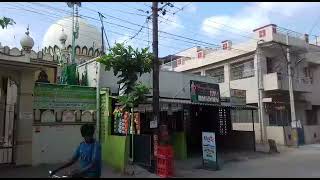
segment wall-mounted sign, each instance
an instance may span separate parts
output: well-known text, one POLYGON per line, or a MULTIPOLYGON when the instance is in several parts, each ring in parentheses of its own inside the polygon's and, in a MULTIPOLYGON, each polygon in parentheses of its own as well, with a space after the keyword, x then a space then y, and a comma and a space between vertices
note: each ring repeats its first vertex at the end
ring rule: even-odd
POLYGON ((204 168, 213 169, 217 169, 217 157, 216 146, 215 133, 213 132, 202 132, 202 142, 203 160, 203 164, 204 168))
POLYGON ((155 116, 155 119, 151 121, 150 122, 150 128, 153 129, 158 127, 158 121, 155 116))
POLYGON ((246 90, 232 89, 230 89, 230 103, 233 105, 246 105, 246 90))
POLYGON ((34 100, 33 109, 48 109, 79 110, 96 110, 96 89, 92 87, 76 86, 65 85, 49 84, 36 83, 34 89, 34 100))
POLYGON ((213 84, 209 83, 190 80, 190 88, 191 102, 200 103, 207 103, 220 104, 220 94, 219 85, 217 84, 213 84))

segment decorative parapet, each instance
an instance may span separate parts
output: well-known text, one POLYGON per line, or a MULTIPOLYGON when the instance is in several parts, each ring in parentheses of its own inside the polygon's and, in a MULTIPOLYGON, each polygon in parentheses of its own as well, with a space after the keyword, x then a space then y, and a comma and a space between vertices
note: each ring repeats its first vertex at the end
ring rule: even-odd
POLYGON ((34 90, 34 101, 33 106, 35 115, 34 124, 41 124, 70 124, 93 123, 96 119, 96 89, 91 87, 74 86, 66 85, 61 85, 42 83, 36 83, 34 90))
POLYGON ((2 47, 4 48, 0 48, 0 58, 4 60, 14 61, 25 62, 29 62, 27 63, 33 62, 42 63, 40 62, 47 63, 51 63, 57 64, 58 62, 59 57, 56 55, 52 55, 49 53, 45 53, 45 55, 42 51, 36 52, 32 50, 29 52, 23 51, 25 50, 19 50, 17 47, 11 48, 7 46, 2 47))

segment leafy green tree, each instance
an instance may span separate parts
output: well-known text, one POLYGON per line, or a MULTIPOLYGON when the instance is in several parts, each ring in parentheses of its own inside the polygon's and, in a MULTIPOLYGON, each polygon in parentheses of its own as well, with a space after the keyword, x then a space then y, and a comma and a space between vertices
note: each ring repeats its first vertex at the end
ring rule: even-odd
MULTIPOLYGON (((105 65, 105 70, 110 71, 112 67, 115 76, 116 76, 120 79, 117 83, 119 84, 121 88, 119 92, 124 90, 124 95, 120 96, 118 100, 120 104, 121 104, 125 111, 132 113, 131 118, 130 129, 133 130, 133 122, 134 124, 133 116, 134 108, 145 101, 146 97, 145 95, 149 93, 149 88, 141 83, 136 83, 138 76, 141 76, 142 74, 151 72, 152 68, 152 60, 153 58, 152 53, 148 53, 148 48, 142 48, 140 52, 139 49, 134 49, 130 46, 125 47, 124 44, 117 43, 115 46, 110 49, 109 53, 97 59, 98 62, 105 65)), ((132 147, 134 140, 133 141, 134 136, 131 136, 132 140, 132 147)), ((131 148, 132 153, 133 155, 133 148, 131 148)))
POLYGON ((126 94, 122 96, 119 97, 119 102, 123 107, 125 111, 132 111, 133 108, 138 106, 141 102, 142 103, 146 101, 146 97, 145 95, 149 93, 150 88, 149 88, 140 82, 134 86, 132 91, 128 94, 126 94))
POLYGON ((124 44, 118 43, 113 47, 111 48, 109 53, 96 60, 105 65, 105 70, 110 71, 112 67, 115 76, 117 76, 120 80, 116 83, 125 85, 119 90, 124 90, 124 94, 129 94, 134 88, 135 84, 138 79, 138 76, 141 76, 142 74, 151 72, 152 68, 152 57, 153 59, 152 53, 148 53, 148 48, 142 48, 141 51, 138 49, 134 49, 130 46, 125 47, 124 44))
POLYGON ((4 17, 1 19, 0 20, 0 27, 1 25, 2 29, 7 28, 8 25, 11 25, 16 24, 14 20, 10 18, 4 17))

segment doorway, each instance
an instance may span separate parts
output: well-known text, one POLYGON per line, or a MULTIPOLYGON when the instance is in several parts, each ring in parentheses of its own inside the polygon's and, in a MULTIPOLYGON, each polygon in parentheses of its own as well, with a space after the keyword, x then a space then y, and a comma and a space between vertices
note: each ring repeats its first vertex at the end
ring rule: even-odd
POLYGON ((14 131, 16 115, 17 99, 17 85, 14 81, 7 77, 3 77, 2 79, 1 77, 0 100, 0 164, 9 164, 14 162, 13 148, 14 146, 14 131))
POLYGON ((193 105, 189 108, 191 108, 190 115, 190 130, 187 134, 187 141, 188 157, 199 156, 201 156, 202 152, 202 132, 217 132, 218 128, 219 114, 219 110, 217 107, 209 106, 203 106, 193 105))

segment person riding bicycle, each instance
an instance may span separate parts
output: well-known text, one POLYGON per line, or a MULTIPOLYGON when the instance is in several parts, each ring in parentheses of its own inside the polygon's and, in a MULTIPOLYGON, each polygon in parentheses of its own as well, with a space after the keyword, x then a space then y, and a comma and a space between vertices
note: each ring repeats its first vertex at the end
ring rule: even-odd
POLYGON ((84 139, 77 148, 71 160, 70 160, 65 164, 50 173, 52 175, 56 174, 59 171, 72 165, 79 160, 80 160, 80 169, 78 170, 73 171, 70 176, 73 177, 84 177, 99 178, 101 175, 101 146, 93 137, 95 129, 93 125, 89 124, 86 124, 81 126, 81 134, 84 139))

